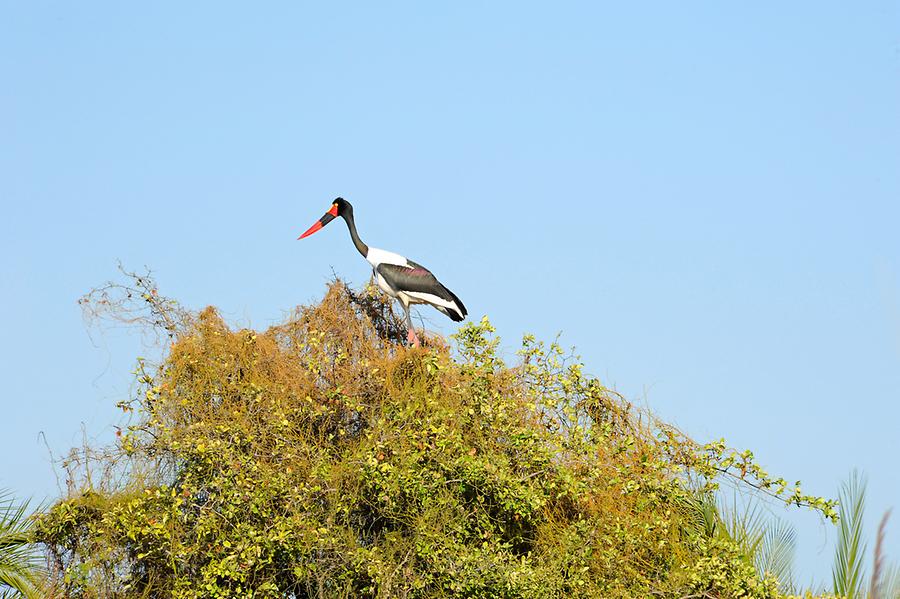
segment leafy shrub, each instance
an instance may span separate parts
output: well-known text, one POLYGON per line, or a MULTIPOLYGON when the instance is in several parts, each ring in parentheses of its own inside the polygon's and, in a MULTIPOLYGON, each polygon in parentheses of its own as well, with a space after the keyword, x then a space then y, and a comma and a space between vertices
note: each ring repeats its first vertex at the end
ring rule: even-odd
POLYGON ((121 306, 115 292, 143 297, 145 316, 173 338, 160 365, 140 360, 136 371, 140 390, 133 400, 119 405, 132 416, 118 446, 99 454, 104 480, 87 477, 37 523, 38 537, 49 550, 58 594, 67 597, 475 597, 777 597, 777 580, 759 576, 738 543, 709 533, 696 509, 698 494, 709 493, 724 476, 833 517, 833 502, 809 496, 762 471, 747 452, 731 452, 722 441, 701 447, 674 429, 639 411, 584 372, 581 364, 556 344, 546 345, 526 336, 516 366, 503 363, 488 319, 463 326, 453 338, 456 350, 434 337, 421 350, 403 347, 404 325, 381 298, 334 282, 320 304, 297 309, 286 321, 263 332, 231 329, 212 307, 194 315, 159 297, 147 278, 139 278, 136 289, 107 288, 85 300, 86 306, 121 306))

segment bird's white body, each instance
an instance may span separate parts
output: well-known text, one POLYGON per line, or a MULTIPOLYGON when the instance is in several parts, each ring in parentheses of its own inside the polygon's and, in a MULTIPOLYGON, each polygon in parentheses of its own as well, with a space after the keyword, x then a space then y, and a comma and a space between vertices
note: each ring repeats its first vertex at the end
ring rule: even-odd
POLYGON ((409 260, 401 255, 388 251, 372 247, 369 247, 365 259, 372 265, 373 269, 382 264, 392 264, 402 266, 408 266, 409 260))
POLYGON ((377 248, 370 247, 365 257, 373 269, 373 275, 379 288, 391 297, 402 300, 406 306, 415 303, 401 297, 404 293, 391 287, 381 274, 377 272, 377 267, 382 264, 391 264, 401 266, 408 266, 408 259, 398 254, 377 248))

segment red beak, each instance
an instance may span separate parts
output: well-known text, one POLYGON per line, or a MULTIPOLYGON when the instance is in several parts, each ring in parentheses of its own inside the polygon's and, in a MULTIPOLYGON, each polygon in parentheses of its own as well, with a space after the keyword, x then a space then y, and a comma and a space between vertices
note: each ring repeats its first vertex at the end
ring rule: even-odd
POLYGON ((305 232, 297 239, 302 239, 320 230, 321 229, 332 220, 338 216, 338 204, 333 204, 331 208, 322 218, 317 221, 305 232))

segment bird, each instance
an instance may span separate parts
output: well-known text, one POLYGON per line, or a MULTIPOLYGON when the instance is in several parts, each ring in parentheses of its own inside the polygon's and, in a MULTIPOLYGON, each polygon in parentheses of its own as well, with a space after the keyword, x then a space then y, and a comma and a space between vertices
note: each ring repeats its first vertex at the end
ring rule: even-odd
POLYGON ((404 310, 408 329, 407 340, 413 347, 419 347, 420 343, 412 324, 410 306, 417 304, 427 304, 432 306, 455 322, 460 322, 465 319, 468 313, 462 301, 446 287, 425 267, 401 255, 388 251, 368 246, 360 239, 355 224, 352 205, 341 197, 337 197, 333 202, 329 210, 297 239, 303 239, 320 230, 333 220, 339 217, 343 218, 348 227, 351 239, 359 252, 372 266, 374 278, 379 288, 392 298, 399 300, 404 310))

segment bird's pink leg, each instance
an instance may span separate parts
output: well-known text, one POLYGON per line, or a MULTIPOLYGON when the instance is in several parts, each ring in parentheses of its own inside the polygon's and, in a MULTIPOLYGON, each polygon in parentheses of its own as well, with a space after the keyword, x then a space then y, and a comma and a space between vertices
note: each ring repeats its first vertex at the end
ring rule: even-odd
POLYGON ((403 306, 405 312, 408 329, 408 334, 407 338, 409 343, 414 347, 419 347, 420 343, 414 329, 408 304, 401 298, 401 302, 403 306))

